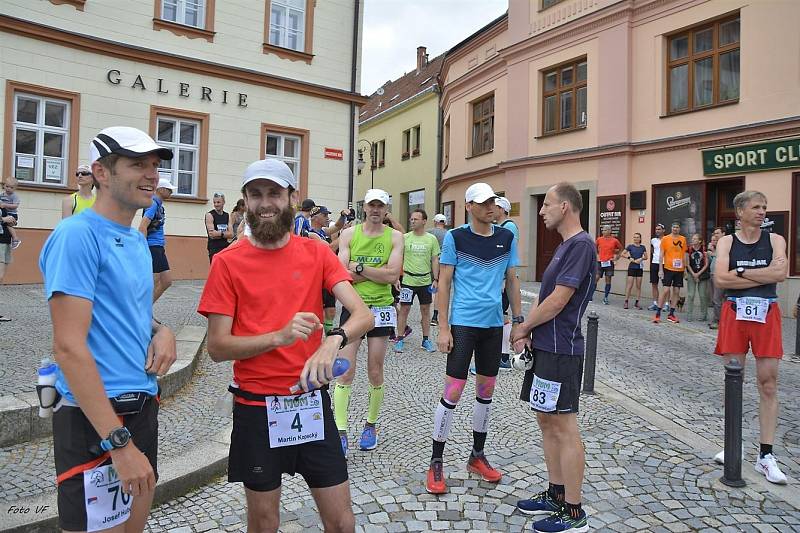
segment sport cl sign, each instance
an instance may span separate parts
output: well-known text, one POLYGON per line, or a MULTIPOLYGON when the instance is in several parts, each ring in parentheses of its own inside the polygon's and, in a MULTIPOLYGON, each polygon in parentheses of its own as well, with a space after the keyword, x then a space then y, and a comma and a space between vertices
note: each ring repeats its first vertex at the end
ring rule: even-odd
POLYGON ((800 139, 792 139, 783 141, 740 146, 711 150, 702 151, 704 175, 717 175, 734 173, 763 171, 784 168, 800 167, 800 139))

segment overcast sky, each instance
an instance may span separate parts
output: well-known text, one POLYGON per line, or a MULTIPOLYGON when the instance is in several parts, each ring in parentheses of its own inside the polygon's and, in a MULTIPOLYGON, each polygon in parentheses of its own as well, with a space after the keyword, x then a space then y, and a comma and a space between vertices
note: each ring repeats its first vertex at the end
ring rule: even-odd
POLYGON ((426 45, 430 58, 436 57, 496 18, 507 10, 508 0, 365 0, 362 51, 362 69, 361 94, 369 95, 387 81, 396 79, 416 67, 416 47, 426 45))

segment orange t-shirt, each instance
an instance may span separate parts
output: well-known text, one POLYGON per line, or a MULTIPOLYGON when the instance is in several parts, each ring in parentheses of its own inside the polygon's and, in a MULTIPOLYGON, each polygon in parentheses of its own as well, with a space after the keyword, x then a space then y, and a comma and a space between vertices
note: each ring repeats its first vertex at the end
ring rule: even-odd
POLYGON ((596 244, 598 252, 598 261, 602 262, 609 261, 613 259, 617 250, 622 250, 622 246, 619 240, 614 237, 607 237, 601 236, 596 239, 596 244))
MULTIPOLYGON (((289 243, 276 251, 257 248, 246 238, 240 240, 238 245, 229 247, 215 255, 197 311, 207 317, 210 313, 233 317, 231 332, 233 336, 255 336, 280 330, 299 312, 314 312, 323 322, 322 289, 330 291, 339 282, 353 280, 326 243, 291 235, 289 243)), ((242 360, 234 361, 234 380, 242 390, 256 394, 273 395, 288 395, 290 387, 296 384, 305 363, 321 345, 322 329, 311 335, 307 341, 299 340, 292 344, 242 360)))
POLYGON ((685 260, 685 255, 688 249, 687 244, 687 240, 683 235, 674 236, 670 234, 662 238, 661 243, 661 262, 665 269, 673 271, 684 272, 686 267, 685 260))

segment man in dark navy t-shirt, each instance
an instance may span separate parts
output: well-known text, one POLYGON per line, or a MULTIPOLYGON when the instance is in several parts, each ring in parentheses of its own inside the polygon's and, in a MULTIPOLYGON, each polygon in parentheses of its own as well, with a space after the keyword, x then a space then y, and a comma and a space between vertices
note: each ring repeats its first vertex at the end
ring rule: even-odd
POLYGON ((519 352, 526 343, 532 346, 535 355, 533 367, 526 374, 520 398, 529 402, 536 415, 542 434, 545 458, 548 468, 549 488, 533 498, 519 501, 517 506, 524 514, 549 515, 533 525, 535 531, 588 531, 587 516, 581 505, 581 487, 583 479, 585 456, 577 421, 577 416, 583 366, 584 341, 580 326, 582 317, 595 289, 597 258, 595 244, 581 226, 582 197, 572 184, 562 183, 548 189, 540 213, 547 229, 557 231, 563 239, 544 273, 539 296, 524 322, 512 335, 512 343, 519 352))

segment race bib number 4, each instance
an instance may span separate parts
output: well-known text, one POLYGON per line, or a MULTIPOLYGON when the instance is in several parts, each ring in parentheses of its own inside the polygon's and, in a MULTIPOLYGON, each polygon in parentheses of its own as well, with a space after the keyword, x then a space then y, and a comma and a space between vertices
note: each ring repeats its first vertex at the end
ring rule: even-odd
POLYGON ((413 290, 409 288, 401 288, 399 296, 399 301, 402 303, 411 303, 413 300, 413 290))
POLYGON ((298 396, 277 396, 267 397, 267 418, 270 448, 290 446, 324 439, 324 420, 322 410, 322 400, 319 391, 312 391, 298 396))
POLYGON ((769 300, 764 298, 752 297, 742 297, 736 299, 736 320, 752 321, 754 322, 765 323, 768 310, 769 310, 769 300))
POLYGON ((396 327, 397 317, 396 309, 390 305, 386 307, 373 307, 371 310, 374 316, 374 327, 396 327))
POLYGON ((672 267, 676 269, 678 269, 683 268, 683 264, 682 259, 673 259, 672 262, 672 267))
POLYGON ((561 383, 552 381, 546 380, 534 375, 533 382, 530 393, 530 404, 532 409, 543 412, 551 412, 555 411, 561 388, 561 383))
POLYGON ((113 465, 109 464, 85 471, 84 476, 85 507, 87 518, 87 531, 91 532, 108 529, 125 522, 129 518, 132 504, 133 496, 123 493, 119 479, 113 465))

